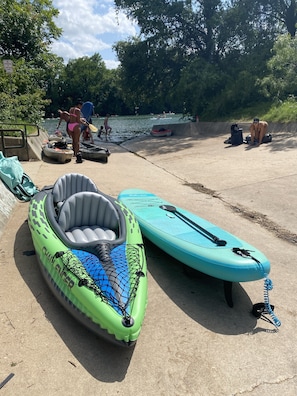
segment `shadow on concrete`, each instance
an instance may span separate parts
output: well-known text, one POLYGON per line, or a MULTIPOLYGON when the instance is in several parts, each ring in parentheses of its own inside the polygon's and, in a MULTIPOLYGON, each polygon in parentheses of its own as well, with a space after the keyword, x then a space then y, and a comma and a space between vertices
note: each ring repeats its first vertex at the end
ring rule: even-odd
MULTIPOLYGON (((292 150, 297 148, 297 133, 293 132, 277 132, 272 135, 272 142, 267 143, 263 143, 264 146, 267 146, 271 152, 286 151, 292 150)), ((245 150, 256 149, 259 147, 257 146, 250 146, 247 144, 245 144, 245 150)))
POLYGON ((284 151, 288 150, 295 149, 297 148, 297 132, 276 132, 272 135, 273 137, 272 142, 267 144, 272 152, 275 151, 284 151))
MULTIPOLYGON (((171 137, 155 137, 149 136, 139 137, 122 143, 121 146, 127 150, 136 153, 136 154, 141 151, 143 157, 148 156, 167 154, 185 151, 197 144, 197 141, 216 139, 214 144, 218 145, 218 140, 221 136, 221 143, 222 149, 230 148, 237 149, 248 150, 251 148, 245 143, 239 146, 234 146, 224 143, 232 134, 227 130, 230 129, 226 123, 200 123, 199 127, 195 125, 191 128, 186 124, 175 125, 176 131, 171 137)), ((293 130, 283 131, 277 129, 286 128, 278 124, 273 126, 267 131, 271 133, 273 138, 271 143, 264 144, 273 152, 296 149, 297 145, 297 131, 293 130)), ((244 140, 249 134, 248 130, 243 133, 244 140)))
POLYGON ((179 137, 155 138, 151 137, 147 137, 136 140, 131 140, 120 145, 127 150, 136 154, 140 151, 146 156, 160 155, 174 153, 180 151, 186 150, 194 146, 193 145, 192 138, 187 137, 183 138, 179 137))
MULTIPOLYGON (((206 328, 216 333, 227 335, 236 335, 253 332, 258 320, 251 313, 253 304, 243 288, 239 283, 233 283, 233 297, 234 307, 230 308, 226 303, 224 295, 223 281, 206 275, 185 266, 158 248, 145 238, 144 240, 145 244, 149 272, 162 289, 175 304, 190 317, 195 321, 206 328)), ((261 288, 259 295, 263 292, 261 288)))
POLYGON ((127 349, 119 347, 99 338, 74 319, 59 303, 50 291, 43 278, 34 252, 34 248, 27 222, 25 222, 19 229, 16 234, 14 249, 14 259, 19 272, 44 312, 47 319, 57 332, 67 347, 80 364, 96 379, 107 383, 120 382, 124 380, 135 348, 127 349))
MULTIPOLYGON (((43 162, 54 165, 63 165, 61 166, 65 165, 65 161, 64 163, 60 162, 57 161, 44 155, 45 154, 42 154, 41 159, 43 162)), ((75 158, 72 159, 72 160, 67 163, 71 162, 75 162, 75 158)))

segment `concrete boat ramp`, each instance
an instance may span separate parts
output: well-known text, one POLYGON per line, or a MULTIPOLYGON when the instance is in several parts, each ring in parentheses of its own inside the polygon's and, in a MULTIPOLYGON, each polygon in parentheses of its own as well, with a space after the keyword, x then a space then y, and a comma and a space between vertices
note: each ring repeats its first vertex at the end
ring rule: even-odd
POLYGON ((149 274, 149 302, 141 334, 133 350, 122 350, 97 338, 67 314, 52 295, 41 277, 27 224, 28 203, 17 203, 10 193, 1 188, 2 231, 0 254, 0 304, 1 338, 0 383, 13 372, 14 376, 1 388, 1 395, 99 395, 146 395, 178 396, 285 395, 297 395, 297 349, 296 334, 297 316, 296 277, 297 235, 296 229, 297 185, 297 137, 294 131, 274 131, 272 143, 251 149, 245 144, 236 147, 223 144, 230 134, 227 127, 212 133, 204 133, 202 124, 200 133, 183 133, 177 130, 172 137, 160 138, 148 137, 135 139, 120 146, 105 142, 112 153, 107 164, 90 162, 61 164, 42 161, 21 162, 25 171, 39 187, 53 184, 58 177, 68 172, 79 172, 91 177, 101 190, 115 197, 125 188, 142 188, 153 192, 169 201, 192 211, 256 246, 270 259, 272 269, 270 275, 274 285, 269 297, 282 324, 278 331, 269 323, 251 315, 252 304, 263 301, 263 281, 235 284, 233 292, 234 308, 229 308, 225 301, 222 281, 188 270, 147 241, 145 243, 149 274))

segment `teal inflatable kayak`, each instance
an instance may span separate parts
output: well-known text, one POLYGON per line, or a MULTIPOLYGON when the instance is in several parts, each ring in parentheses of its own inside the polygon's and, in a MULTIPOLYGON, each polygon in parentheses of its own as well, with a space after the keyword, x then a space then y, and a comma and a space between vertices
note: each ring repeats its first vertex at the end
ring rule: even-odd
POLYGON ((267 276, 270 271, 270 262, 258 249, 221 228, 190 212, 175 206, 152 193, 137 189, 122 190, 117 199, 133 212, 140 226, 143 235, 167 253, 188 266, 206 274, 230 282, 243 282, 259 280, 267 276))
POLYGON ((130 210, 121 203, 98 190, 95 184, 86 176, 74 173, 63 175, 53 186, 44 188, 32 198, 29 208, 28 222, 39 264, 43 275, 54 295, 72 315, 95 333, 123 346, 132 346, 139 336, 147 304, 147 275, 146 260, 142 238, 138 223, 130 210))

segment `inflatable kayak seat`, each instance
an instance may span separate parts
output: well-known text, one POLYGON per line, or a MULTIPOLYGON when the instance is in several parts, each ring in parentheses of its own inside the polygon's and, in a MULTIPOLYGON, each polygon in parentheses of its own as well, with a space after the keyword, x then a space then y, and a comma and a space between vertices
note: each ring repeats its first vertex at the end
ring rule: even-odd
POLYGON ((64 201, 72 195, 79 192, 87 191, 94 192, 99 192, 96 186, 90 179, 83 175, 74 173, 70 174, 66 174, 59 179, 55 183, 52 191, 54 204, 59 208, 61 207, 64 201))
POLYGON ((116 210, 108 199, 97 193, 91 192, 79 192, 66 199, 60 209, 58 220, 60 226, 71 242, 74 242, 79 244, 103 240, 116 240, 119 226, 119 216, 116 210))

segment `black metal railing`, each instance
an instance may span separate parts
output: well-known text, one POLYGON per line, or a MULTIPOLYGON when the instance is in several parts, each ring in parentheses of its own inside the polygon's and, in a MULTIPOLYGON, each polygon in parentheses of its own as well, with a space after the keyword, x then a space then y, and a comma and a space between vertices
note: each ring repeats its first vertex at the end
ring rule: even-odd
POLYGON ((30 129, 29 137, 39 137, 40 133, 40 129, 38 125, 34 124, 14 124, 4 123, 0 125, 0 130, 1 148, 5 157, 8 151, 18 149, 22 149, 26 150, 26 153, 29 161, 28 141, 27 141, 29 129, 30 129))

